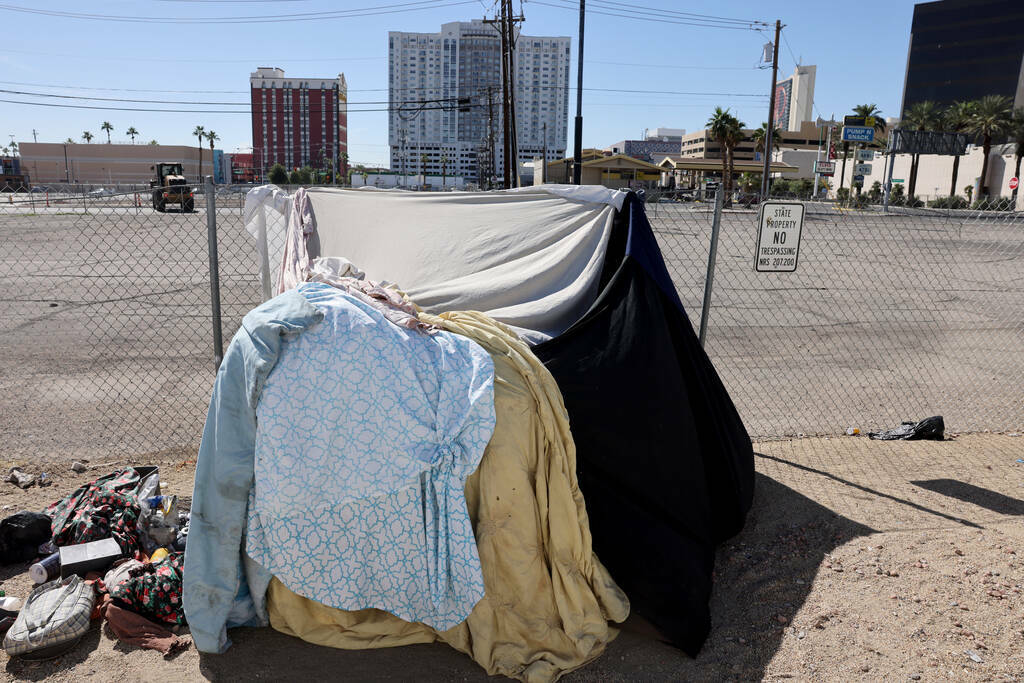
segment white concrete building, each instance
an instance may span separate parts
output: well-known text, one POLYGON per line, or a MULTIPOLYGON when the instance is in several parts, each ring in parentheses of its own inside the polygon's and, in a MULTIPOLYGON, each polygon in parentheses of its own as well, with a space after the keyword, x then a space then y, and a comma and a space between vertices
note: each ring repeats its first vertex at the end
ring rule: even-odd
POLYGON ((816 120, 813 114, 816 65, 798 65, 792 75, 776 84, 774 120, 776 127, 783 131, 799 131, 803 122, 816 120))
MULTIPOLYGON (((500 38, 495 26, 476 20, 443 24, 439 33, 389 32, 389 129, 390 161, 392 169, 401 173, 453 174, 481 183, 487 174, 489 130, 494 129, 494 176, 500 178, 504 174, 501 95, 500 38), (468 98, 468 111, 458 111, 458 98, 468 98)), ((564 157, 568 127, 570 37, 519 35, 516 43, 514 75, 518 153, 521 164, 543 155, 546 146, 548 160, 564 157)))
MULTIPOLYGON (((953 156, 921 155, 915 191, 915 195, 924 200, 948 196, 951 188, 953 156)), ((1015 172, 1015 158, 1012 145, 994 145, 990 154, 986 182, 992 198, 1000 197, 1007 198, 1013 194, 1008 184, 1015 172)), ((966 197, 965 187, 971 186, 974 199, 979 196, 978 185, 980 180, 983 152, 980 145, 970 145, 966 154, 960 157, 955 193, 959 196, 966 197)), ((864 178, 864 191, 870 189, 875 181, 885 184, 886 157, 878 151, 870 162, 871 170, 864 178)), ((893 170, 894 184, 903 184, 905 192, 909 192, 911 154, 896 155, 893 170)), ((843 186, 850 187, 854 161, 847 162, 843 186)), ((836 175, 833 181, 834 188, 838 188, 840 175, 842 171, 842 159, 836 159, 836 175)), ((1019 192, 1019 208, 1024 208, 1024 192, 1019 192)))

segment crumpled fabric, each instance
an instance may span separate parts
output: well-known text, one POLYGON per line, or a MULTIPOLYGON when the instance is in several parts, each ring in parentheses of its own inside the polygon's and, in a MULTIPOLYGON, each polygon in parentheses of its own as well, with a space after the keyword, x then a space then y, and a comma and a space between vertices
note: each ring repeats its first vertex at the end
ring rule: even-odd
POLYGON ((474 340, 490 353, 494 364, 495 429, 478 470, 467 479, 464 490, 469 514, 474 526, 485 584, 485 595, 464 623, 446 631, 437 631, 378 610, 342 611, 299 596, 274 578, 268 587, 267 604, 271 625, 279 631, 321 645, 345 649, 366 649, 442 641, 472 657, 489 675, 504 675, 526 681, 552 681, 598 657, 617 632, 608 622, 623 622, 629 614, 629 601, 594 554, 585 503, 576 481, 576 454, 564 405, 555 380, 523 341, 509 328, 480 313, 459 312, 433 316, 421 314, 425 321, 474 340))
POLYGON ((136 556, 140 549, 137 523, 141 509, 135 492, 140 482, 139 473, 132 467, 97 479, 80 487, 63 499, 50 505, 44 512, 52 518, 52 541, 59 546, 71 545, 109 538, 114 538, 126 556, 136 556))
POLYGON ((284 252, 280 267, 278 282, 278 294, 293 288, 305 280, 305 274, 311 265, 307 249, 307 238, 316 231, 316 221, 306 188, 299 188, 292 197, 285 238, 284 252))
POLYGON ((415 330, 428 334, 433 334, 441 328, 423 321, 418 317, 418 309, 398 291, 384 283, 379 283, 363 279, 363 273, 346 259, 337 257, 315 258, 312 265, 303 275, 308 281, 326 284, 344 291, 373 307, 381 312, 387 320, 403 328, 415 330))
POLYGON ((376 308, 324 283, 305 283, 296 290, 325 312, 318 326, 287 342, 264 387, 257 411, 255 483, 248 507, 246 553, 298 593, 341 609, 381 608, 408 620, 446 629, 462 622, 485 593, 477 548, 463 493, 465 479, 476 469, 494 429, 493 364, 489 354, 471 339, 445 331, 429 337, 389 324, 376 308))
POLYGON ((143 648, 159 651, 166 657, 189 647, 189 641, 176 635, 166 627, 130 610, 121 607, 111 601, 106 595, 100 609, 100 614, 106 621, 110 629, 119 640, 143 648))
POLYGON ((265 302, 247 314, 225 353, 216 377, 196 464, 188 539, 185 552, 184 605, 192 636, 199 652, 223 652, 231 645, 226 632, 230 626, 267 626, 264 598, 271 574, 244 554, 244 532, 248 499, 253 483, 256 428, 256 409, 265 381, 275 365, 286 337, 297 335, 321 321, 324 313, 297 291, 292 290, 265 302))
POLYGON ((183 552, 173 552, 157 563, 146 563, 129 571, 129 578, 114 586, 107 586, 111 599, 117 604, 121 604, 136 613, 155 621, 180 625, 186 623, 185 615, 182 606, 182 578, 184 559, 183 552))

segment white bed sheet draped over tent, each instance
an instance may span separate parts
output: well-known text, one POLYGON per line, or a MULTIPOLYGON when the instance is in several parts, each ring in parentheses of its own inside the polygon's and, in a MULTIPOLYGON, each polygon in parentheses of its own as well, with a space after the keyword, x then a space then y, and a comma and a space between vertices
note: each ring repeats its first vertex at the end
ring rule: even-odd
MULTIPOLYGON (((558 335, 579 319, 595 300, 613 219, 627 193, 597 187, 545 186, 500 192, 417 193, 311 188, 308 193, 318 226, 308 245, 309 256, 343 256, 364 271, 370 280, 393 282, 426 311, 479 310, 518 330, 533 344, 558 335)), ((246 199, 246 228, 256 239, 265 299, 276 289, 277 267, 281 260, 287 221, 295 219, 286 195, 270 185, 252 193, 246 199)))

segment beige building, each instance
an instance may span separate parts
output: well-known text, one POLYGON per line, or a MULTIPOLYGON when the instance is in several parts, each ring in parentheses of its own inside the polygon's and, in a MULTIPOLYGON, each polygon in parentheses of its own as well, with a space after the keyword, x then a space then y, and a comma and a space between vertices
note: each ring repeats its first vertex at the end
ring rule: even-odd
MULTIPOLYGON (((680 154, 684 157, 693 157, 709 159, 721 159, 721 146, 706 129, 682 136, 680 154)), ((818 129, 813 121, 803 121, 796 131, 782 130, 779 146, 788 149, 817 149, 820 138, 823 144, 824 129, 818 129)), ((743 139, 734 150, 734 160, 754 160, 755 156, 753 137, 754 129, 743 129, 743 139)))
MULTIPOLYGON (((582 151, 581 185, 602 185, 613 189, 651 187, 656 186, 660 180, 662 169, 655 165, 621 154, 612 154, 595 149, 586 149, 582 151)), ((546 163, 546 178, 535 172, 533 184, 540 184, 544 182, 560 184, 572 182, 572 158, 560 159, 546 163)))
MULTIPOLYGON (((71 144, 21 142, 19 148, 23 172, 29 175, 33 184, 52 183, 77 183, 99 185, 147 184, 152 176, 151 166, 159 162, 182 162, 186 176, 194 183, 199 179, 199 149, 195 146, 154 145, 140 144, 75 143, 71 144)), ((211 151, 207 147, 203 151, 203 174, 212 176, 211 151)))
MULTIPOLYGON (((662 170, 661 187, 672 187, 680 189, 699 189, 707 179, 722 178, 721 159, 708 159, 678 155, 668 155, 662 159, 658 166, 662 170)), ((745 173, 761 174, 763 170, 763 162, 750 160, 734 160, 734 175, 739 176, 745 173)), ((771 161, 769 168, 769 174, 785 174, 789 177, 793 177, 800 171, 797 167, 781 161, 771 161)))

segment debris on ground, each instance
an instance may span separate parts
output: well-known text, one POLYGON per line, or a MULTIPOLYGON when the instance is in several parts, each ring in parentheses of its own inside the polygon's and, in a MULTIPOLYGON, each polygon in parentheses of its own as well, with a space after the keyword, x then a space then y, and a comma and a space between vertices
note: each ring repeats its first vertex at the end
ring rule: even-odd
POLYGON ((902 422, 900 426, 892 429, 880 432, 869 432, 869 438, 877 440, 944 440, 944 421, 942 416, 933 416, 917 422, 909 421, 902 422))
POLYGON ((22 489, 27 489, 35 484, 36 480, 35 476, 27 474, 16 467, 11 469, 9 474, 5 477, 4 481, 14 484, 22 489))

